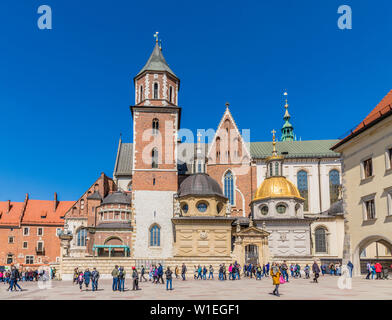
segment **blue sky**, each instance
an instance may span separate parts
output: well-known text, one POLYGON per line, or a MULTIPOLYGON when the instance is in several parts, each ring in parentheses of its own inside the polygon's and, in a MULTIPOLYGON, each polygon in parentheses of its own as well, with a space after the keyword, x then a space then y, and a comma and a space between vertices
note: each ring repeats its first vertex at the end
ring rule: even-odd
POLYGON ((159 31, 163 44, 163 53, 171 68, 181 79, 179 103, 183 109, 181 126, 195 130, 199 128, 216 128, 225 108, 225 102, 230 101, 232 113, 240 129, 251 129, 251 141, 271 140, 271 129, 280 129, 283 123, 283 90, 288 89, 291 116, 296 135, 304 140, 338 138, 363 119, 392 87, 391 78, 392 26, 390 19, 392 4, 388 1, 338 1, 332 0, 310 1, 153 1, 31 0, 19 1, 3 0, 1 8, 0 93, 1 122, 0 131, 0 200, 22 201, 26 192, 34 199, 52 199, 54 191, 58 192, 61 200, 75 200, 103 172, 112 177, 119 136, 131 141, 131 115, 128 107, 134 102, 132 77, 143 67, 153 48, 155 31, 159 31), (37 26, 37 8, 45 3, 53 9, 53 30, 39 30, 37 26), (350 5, 353 11, 353 30, 339 30, 337 8, 343 4, 350 5))

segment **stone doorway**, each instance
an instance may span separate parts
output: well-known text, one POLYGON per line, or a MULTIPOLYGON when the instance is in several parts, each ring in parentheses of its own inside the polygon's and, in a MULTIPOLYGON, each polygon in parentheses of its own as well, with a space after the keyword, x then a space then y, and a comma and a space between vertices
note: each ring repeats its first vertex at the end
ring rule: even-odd
POLYGON ((259 263, 259 259, 258 246, 256 245, 250 244, 245 247, 245 263, 247 264, 251 263, 252 265, 256 265, 259 263))

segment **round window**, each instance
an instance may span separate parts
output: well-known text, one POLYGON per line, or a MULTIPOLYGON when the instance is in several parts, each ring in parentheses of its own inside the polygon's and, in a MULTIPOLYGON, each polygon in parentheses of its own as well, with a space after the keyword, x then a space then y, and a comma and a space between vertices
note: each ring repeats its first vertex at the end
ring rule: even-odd
POLYGON ((267 215, 268 213, 268 206, 265 205, 261 207, 260 210, 261 214, 263 215, 267 215))
POLYGON ((181 206, 181 210, 185 213, 189 212, 188 211, 188 204, 184 204, 181 206))
POLYGON ((206 212, 207 208, 207 204, 202 202, 203 203, 198 203, 197 206, 198 211, 201 212, 206 212))
POLYGON ((283 214, 286 212, 286 206, 282 204, 280 204, 276 206, 276 209, 278 213, 283 214))

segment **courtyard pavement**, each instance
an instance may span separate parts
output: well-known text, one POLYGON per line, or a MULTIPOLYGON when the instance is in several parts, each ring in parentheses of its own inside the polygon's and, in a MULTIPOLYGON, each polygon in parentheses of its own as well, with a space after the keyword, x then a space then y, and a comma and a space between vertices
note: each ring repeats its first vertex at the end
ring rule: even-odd
POLYGON ((335 299, 339 300, 354 299, 388 300, 392 298, 392 280, 369 280, 357 277, 352 279, 352 289, 339 289, 338 282, 338 277, 328 275, 319 277, 319 284, 312 283, 310 279, 289 279, 290 281, 280 286, 281 297, 276 297, 270 294, 273 289, 271 277, 260 280, 246 278, 234 281, 229 280, 223 281, 215 280, 195 280, 191 279, 184 281, 177 279, 173 279, 173 291, 166 291, 165 285, 148 282, 139 283, 142 290, 132 292, 132 282, 128 277, 125 284, 126 292, 112 292, 110 279, 100 279, 98 292, 86 291, 84 287, 82 293, 77 285, 73 285, 71 281, 52 281, 48 285, 52 288, 40 288, 37 282, 18 282, 24 290, 20 292, 7 292, 8 285, 0 283, 0 300, 18 299, 39 300, 51 300, 55 299, 66 300, 105 300, 120 299, 133 300, 137 299, 154 300, 254 300, 280 300, 284 299, 295 300, 326 300, 335 299))

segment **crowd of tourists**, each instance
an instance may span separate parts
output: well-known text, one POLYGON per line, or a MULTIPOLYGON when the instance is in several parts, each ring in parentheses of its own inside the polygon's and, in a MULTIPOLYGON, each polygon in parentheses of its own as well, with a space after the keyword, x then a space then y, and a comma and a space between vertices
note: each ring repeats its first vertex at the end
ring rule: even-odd
MULTIPOLYGON (((385 279, 385 280, 389 279, 388 272, 389 274, 388 268, 385 268, 378 262, 375 263, 369 262, 367 264, 367 272, 366 279, 374 279, 378 280, 385 279)), ((392 264, 390 267, 392 268, 392 264)))

